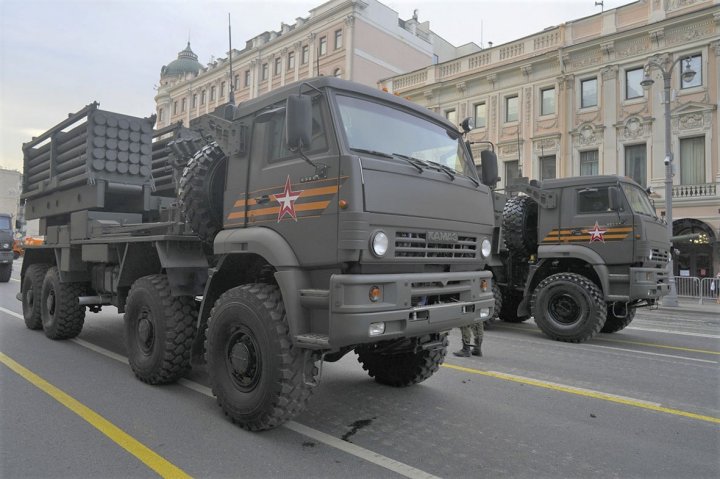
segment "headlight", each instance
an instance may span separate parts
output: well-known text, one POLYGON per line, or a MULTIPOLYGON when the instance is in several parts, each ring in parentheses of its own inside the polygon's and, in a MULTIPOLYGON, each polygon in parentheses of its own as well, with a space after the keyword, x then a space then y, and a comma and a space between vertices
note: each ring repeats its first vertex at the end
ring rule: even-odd
POLYGON ((387 235, 382 231, 376 231, 371 238, 370 245, 371 252, 377 257, 383 257, 387 253, 389 242, 387 235))
POLYGON ((653 258, 653 252, 651 248, 648 253, 648 260, 652 260, 653 258))
POLYGON ((483 239, 482 243, 481 244, 481 253, 484 259, 490 256, 491 252, 491 242, 487 239, 483 239))

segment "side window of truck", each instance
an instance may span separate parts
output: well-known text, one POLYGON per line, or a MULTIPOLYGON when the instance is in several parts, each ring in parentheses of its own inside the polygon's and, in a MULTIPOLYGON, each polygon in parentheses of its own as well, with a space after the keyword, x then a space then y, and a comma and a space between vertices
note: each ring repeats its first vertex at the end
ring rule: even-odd
MULTIPOLYGON (((268 153, 268 162, 274 162, 283 161, 291 158, 295 158, 298 155, 288 150, 285 140, 285 121, 286 117, 284 111, 273 116, 271 120, 264 124, 266 131, 266 150, 268 153)), ((328 146, 321 105, 318 96, 313 102, 313 112, 312 139, 310 147, 304 150, 305 154, 314 154, 327 150, 328 146)), ((280 107, 284 106, 284 102, 275 106, 280 107)))
POLYGON ((577 195, 577 214, 592 214, 603 213, 609 211, 609 207, 608 186, 601 187, 585 188, 578 191, 577 195))

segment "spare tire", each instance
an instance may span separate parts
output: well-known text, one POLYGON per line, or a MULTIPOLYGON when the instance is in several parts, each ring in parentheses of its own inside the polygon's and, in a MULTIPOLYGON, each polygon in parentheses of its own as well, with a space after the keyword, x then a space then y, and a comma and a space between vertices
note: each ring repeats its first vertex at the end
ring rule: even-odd
POLYGON ((182 211, 189 226, 206 244, 212 245, 215 236, 223 227, 223 201, 225 186, 225 174, 227 166, 227 157, 215 141, 200 149, 189 161, 180 179, 178 195, 182 211))
POLYGON ((515 259, 526 259, 537 252, 537 235, 538 205, 530 196, 516 196, 508 199, 503 209, 502 227, 505 244, 507 248, 515 259))

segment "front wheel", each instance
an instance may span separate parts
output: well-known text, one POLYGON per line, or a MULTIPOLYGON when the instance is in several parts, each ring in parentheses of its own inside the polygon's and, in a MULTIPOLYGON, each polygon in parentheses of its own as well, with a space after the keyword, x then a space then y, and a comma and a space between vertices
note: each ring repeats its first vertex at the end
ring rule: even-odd
POLYGON ((166 275, 157 274, 139 278, 133 283, 128 296, 124 318, 126 343, 130 366, 137 378, 149 384, 166 384, 175 382, 189 370, 197 309, 193 298, 186 296, 172 296, 170 286, 166 275))
POLYGON ((391 350, 386 343, 361 345, 357 347, 358 360, 371 377, 375 378, 378 383, 395 387, 406 387, 424 381, 433 375, 444 361, 447 351, 448 340, 446 334, 441 337, 442 347, 434 349, 399 352, 386 352, 391 350))
POLYGON ((317 373, 314 357, 303 350, 293 346, 289 332, 287 319, 281 295, 277 286, 257 283, 235 287, 222 294, 215 303, 209 318, 205 343, 207 366, 213 393, 223 411, 233 422, 250 431, 270 429, 280 425, 304 410, 316 383, 317 373))
POLYGON ((629 325, 634 318, 637 309, 633 307, 627 307, 626 303, 608 303, 607 308, 607 314, 606 321, 601 330, 602 333, 612 333, 620 331, 629 325))
POLYGON ((45 334, 48 338, 56 340, 74 338, 80 333, 84 324, 85 307, 79 304, 78 298, 84 294, 86 286, 82 283, 61 282, 58 269, 54 266, 48 269, 43 281, 41 297, 41 314, 42 326, 45 334))
POLYGON ((605 323, 607 310, 601 290, 591 281, 583 276, 573 273, 557 273, 546 278, 538 284, 532 296, 531 307, 535 321, 540 329, 550 338, 561 341, 577 343, 587 341, 597 334, 605 323))
POLYGON ((0 265, 0 283, 2 283, 9 282, 12 272, 12 263, 10 263, 6 264, 0 265))
POLYGON ((45 276, 50 266, 49 264, 38 264, 31 264, 27 269, 22 279, 21 288, 22 307, 24 320, 27 329, 36 330, 42 329, 41 305, 42 287, 45 276))

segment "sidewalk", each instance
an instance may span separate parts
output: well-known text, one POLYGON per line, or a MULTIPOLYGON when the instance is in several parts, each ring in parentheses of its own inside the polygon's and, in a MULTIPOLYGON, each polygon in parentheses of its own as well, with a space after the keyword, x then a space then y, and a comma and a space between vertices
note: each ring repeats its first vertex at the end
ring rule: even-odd
POLYGON ((715 313, 720 315, 720 304, 717 304, 714 299, 704 299, 703 304, 700 304, 699 298, 694 299, 688 298, 678 298, 679 308, 671 307, 665 307, 660 304, 659 309, 668 311, 673 310, 698 312, 703 313, 715 313))

